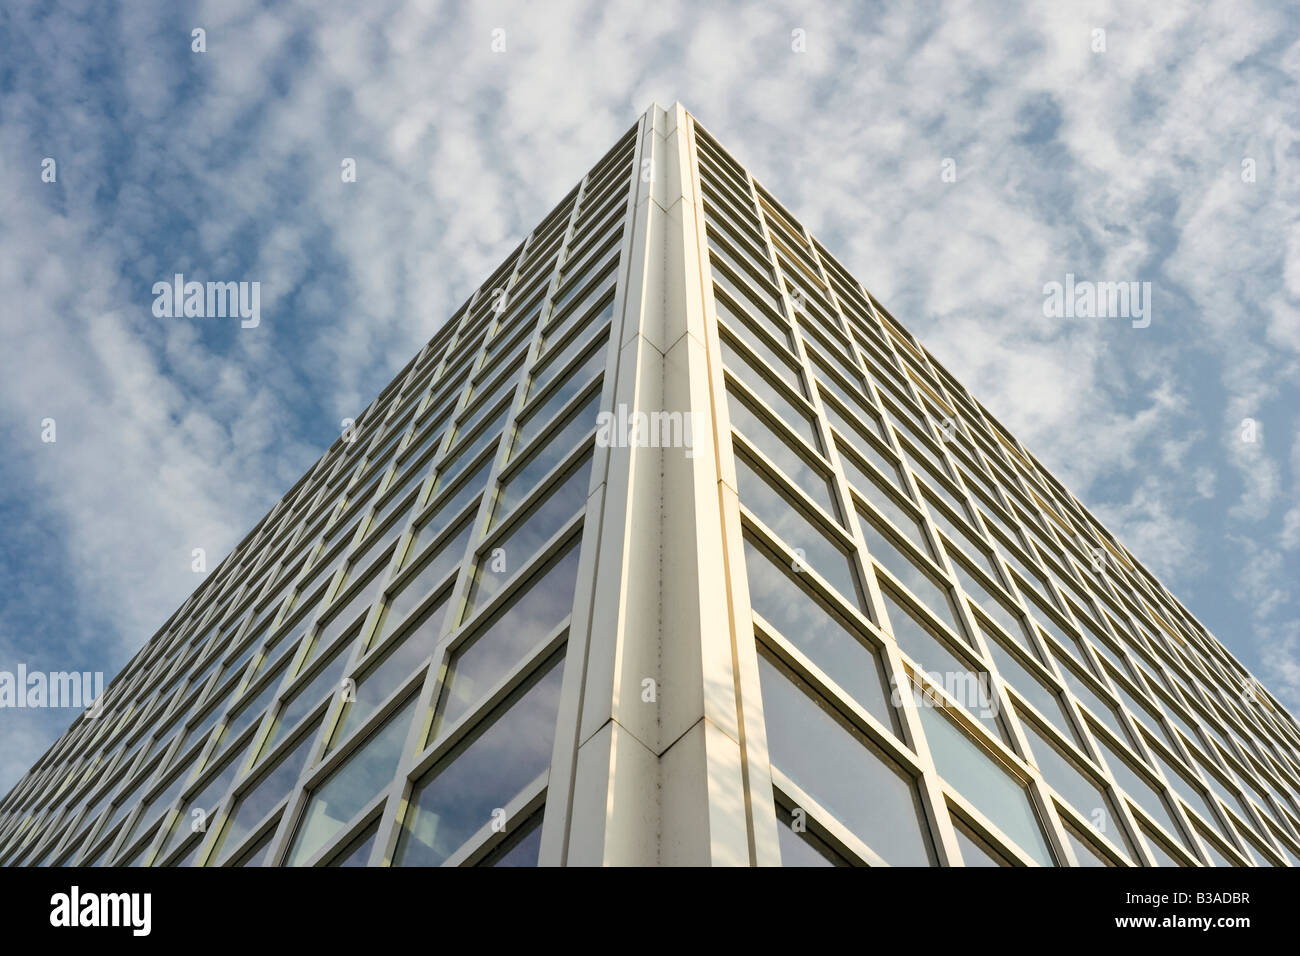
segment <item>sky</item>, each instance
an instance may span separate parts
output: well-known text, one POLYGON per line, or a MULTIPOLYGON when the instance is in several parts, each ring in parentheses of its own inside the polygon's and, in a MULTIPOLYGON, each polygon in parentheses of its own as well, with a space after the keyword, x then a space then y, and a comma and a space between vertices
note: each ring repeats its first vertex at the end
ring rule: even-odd
MULTIPOLYGON (((652 102, 681 102, 1294 713, 1300 709, 1300 9, 1293 3, 926 2, 889 4, 455 3, 372 1, 343 10, 315 3, 58 3, 6 0, 0 14, 0 448, 0 671, 118 671, 199 583, 190 555, 202 546, 213 569, 434 332, 652 102), (260 282, 260 320, 155 316, 153 285, 178 273, 200 280, 260 282), (1150 283, 1151 323, 1045 315, 1045 284, 1085 281, 1150 283), (343 160, 355 160, 356 182, 342 182, 343 160)), ((0 792, 5 792, 69 725, 76 711, 0 709, 0 792)))

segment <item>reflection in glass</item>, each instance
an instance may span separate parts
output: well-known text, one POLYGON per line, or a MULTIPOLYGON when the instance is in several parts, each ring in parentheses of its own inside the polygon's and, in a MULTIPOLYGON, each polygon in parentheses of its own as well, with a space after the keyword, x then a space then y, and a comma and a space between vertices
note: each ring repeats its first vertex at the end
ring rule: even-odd
POLYGON ((397 866, 434 866, 442 864, 473 835, 493 822, 494 811, 507 806, 528 784, 549 768, 563 671, 562 658, 556 656, 530 687, 514 696, 482 721, 479 727, 446 758, 415 785, 394 861, 397 866))

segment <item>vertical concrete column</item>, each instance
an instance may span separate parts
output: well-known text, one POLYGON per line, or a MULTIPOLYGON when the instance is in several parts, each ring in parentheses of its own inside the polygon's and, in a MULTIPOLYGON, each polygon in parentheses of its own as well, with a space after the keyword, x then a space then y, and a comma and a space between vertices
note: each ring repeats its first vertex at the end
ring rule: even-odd
POLYGON ((667 111, 654 106, 643 123, 638 158, 633 228, 615 344, 618 351, 612 417, 589 616, 572 627, 585 651, 582 687, 575 690, 574 755, 568 780, 551 778, 548 816, 563 812, 563 838, 551 836, 550 856, 544 835, 543 858, 572 865, 746 865, 755 862, 729 607, 701 283, 697 214, 685 111, 676 105, 667 111))

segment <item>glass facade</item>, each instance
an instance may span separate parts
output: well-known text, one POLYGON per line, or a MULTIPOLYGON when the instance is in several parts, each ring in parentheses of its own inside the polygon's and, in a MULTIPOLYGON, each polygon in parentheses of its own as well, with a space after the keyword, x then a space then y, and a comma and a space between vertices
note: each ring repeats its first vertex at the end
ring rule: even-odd
POLYGON ((1300 861, 1300 729, 1292 718, 1140 563, 680 106, 651 109, 498 269, 127 665, 96 708, 81 717, 0 803, 0 863, 7 865, 494 865, 697 862, 801 865, 1284 866, 1300 861), (697 425, 688 449, 609 438, 602 418, 686 412, 697 425))

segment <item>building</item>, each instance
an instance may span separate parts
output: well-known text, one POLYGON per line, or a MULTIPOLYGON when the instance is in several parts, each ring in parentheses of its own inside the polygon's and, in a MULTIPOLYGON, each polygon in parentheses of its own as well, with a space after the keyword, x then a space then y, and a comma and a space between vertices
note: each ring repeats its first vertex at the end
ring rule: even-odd
POLYGON ((680 106, 651 108, 485 283, 190 598, 0 804, 0 862, 10 865, 854 864, 929 865, 1295 865, 1300 858, 1300 736, 1295 721, 1155 579, 680 106))

